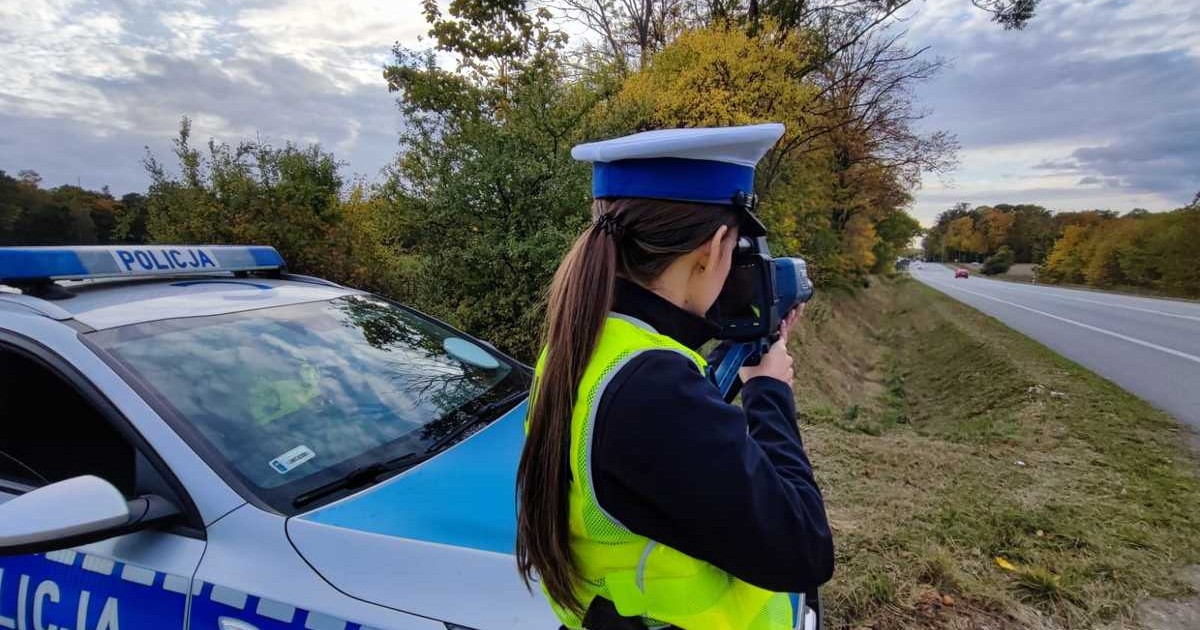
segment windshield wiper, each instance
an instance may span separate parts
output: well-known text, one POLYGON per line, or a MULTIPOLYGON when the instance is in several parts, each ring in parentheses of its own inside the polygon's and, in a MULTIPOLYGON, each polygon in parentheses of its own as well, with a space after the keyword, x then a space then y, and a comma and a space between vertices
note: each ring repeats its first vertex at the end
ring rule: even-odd
POLYGON ((436 441, 425 450, 425 455, 433 455, 440 451, 460 437, 469 429, 493 420, 492 416, 498 411, 506 411, 520 400, 528 396, 528 392, 519 390, 496 401, 482 405, 471 413, 471 418, 453 429, 446 435, 436 441))
POLYGON ((297 496, 292 502, 293 506, 298 508, 307 505, 336 492, 361 488, 376 483, 386 475, 403 471, 429 459, 434 453, 409 453, 402 456, 382 462, 377 462, 359 467, 352 470, 337 479, 307 491, 297 496))

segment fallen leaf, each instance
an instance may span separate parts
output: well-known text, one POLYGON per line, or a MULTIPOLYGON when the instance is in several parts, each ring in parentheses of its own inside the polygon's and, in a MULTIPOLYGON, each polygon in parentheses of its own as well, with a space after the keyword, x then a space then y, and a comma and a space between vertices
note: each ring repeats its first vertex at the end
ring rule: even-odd
POLYGON ((1016 567, 1010 562, 1006 559, 998 555, 995 559, 995 563, 1001 568, 1010 571, 1017 571, 1016 567))

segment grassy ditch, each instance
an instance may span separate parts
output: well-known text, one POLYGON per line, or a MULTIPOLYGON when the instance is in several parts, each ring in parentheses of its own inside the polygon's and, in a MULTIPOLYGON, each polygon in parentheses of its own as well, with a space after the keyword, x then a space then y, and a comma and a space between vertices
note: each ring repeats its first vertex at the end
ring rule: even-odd
POLYGON ((1188 588, 1176 577, 1183 566, 1200 562, 1200 469, 1184 442, 1189 436, 1171 418, 997 321, 911 280, 883 281, 858 294, 827 294, 814 303, 793 342, 802 430, 826 496, 838 546, 838 573, 825 592, 831 628, 1091 628, 1100 625, 1135 626, 1132 610, 1143 598, 1183 596, 1188 588))

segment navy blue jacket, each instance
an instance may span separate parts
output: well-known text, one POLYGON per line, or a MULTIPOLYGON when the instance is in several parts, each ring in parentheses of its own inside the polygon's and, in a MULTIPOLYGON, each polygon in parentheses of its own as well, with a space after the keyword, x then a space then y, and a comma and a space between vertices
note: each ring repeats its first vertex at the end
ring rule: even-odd
MULTIPOLYGON (((591 474, 600 506, 629 530, 710 563, 747 582, 775 592, 809 592, 830 579, 833 569, 833 544, 823 502, 797 428, 792 393, 784 383, 768 377, 757 377, 742 385, 743 408, 725 402, 715 387, 688 358, 671 351, 645 351, 619 370, 601 398, 594 429, 591 474)), ((658 331, 695 350, 718 332, 715 323, 692 314, 632 282, 619 279, 613 310, 646 322, 658 331)))

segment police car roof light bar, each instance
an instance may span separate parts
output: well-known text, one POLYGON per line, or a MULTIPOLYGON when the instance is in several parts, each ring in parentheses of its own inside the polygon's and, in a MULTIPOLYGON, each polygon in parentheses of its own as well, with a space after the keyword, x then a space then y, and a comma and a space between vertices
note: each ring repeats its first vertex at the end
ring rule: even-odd
POLYGON ((0 283, 39 293, 49 299, 69 297, 54 282, 60 280, 80 280, 102 278, 132 278, 223 273, 239 274, 254 271, 284 272, 286 264, 276 249, 268 246, 192 245, 122 245, 107 246, 0 247, 0 283))

